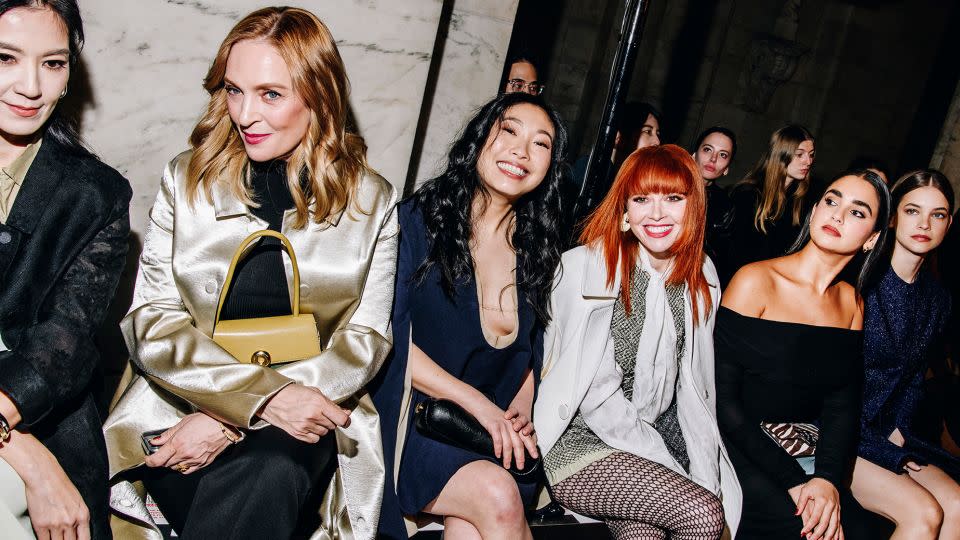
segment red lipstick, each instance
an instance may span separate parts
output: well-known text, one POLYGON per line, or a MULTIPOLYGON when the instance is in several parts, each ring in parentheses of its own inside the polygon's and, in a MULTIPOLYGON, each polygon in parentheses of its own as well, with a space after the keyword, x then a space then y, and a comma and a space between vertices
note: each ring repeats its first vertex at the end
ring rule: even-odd
POLYGON ((260 143, 266 139, 271 135, 269 134, 255 134, 251 133, 243 132, 243 136, 246 143, 251 145, 255 145, 260 143))
POLYGON ((840 232, 835 228, 832 226, 828 225, 824 225, 822 228, 826 233, 832 236, 839 237, 841 236, 840 232))
POLYGON ((673 225, 666 226, 660 225, 644 225, 643 227, 645 232, 649 237, 654 238, 662 238, 668 236, 672 230, 673 225), (663 229, 661 230, 653 230, 655 229, 663 229))

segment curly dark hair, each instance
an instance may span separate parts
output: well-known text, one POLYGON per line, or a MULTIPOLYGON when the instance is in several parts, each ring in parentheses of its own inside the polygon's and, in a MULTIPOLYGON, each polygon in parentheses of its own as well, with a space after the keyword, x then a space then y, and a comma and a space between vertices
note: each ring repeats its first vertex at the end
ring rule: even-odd
POLYGON ((420 283, 435 264, 439 268, 442 288, 452 299, 455 286, 471 279, 474 269, 470 248, 472 228, 471 204, 477 195, 485 198, 489 196, 478 174, 477 163, 490 131, 497 128, 509 108, 524 103, 539 107, 549 116, 554 128, 550 167, 544 179, 537 188, 521 197, 514 205, 514 231, 509 243, 517 252, 517 287, 523 290, 540 323, 546 325, 550 319, 549 299, 555 270, 560 260, 560 184, 566 169, 567 131, 559 115, 538 96, 519 92, 500 95, 480 108, 451 147, 445 171, 425 184, 411 197, 423 214, 430 251, 414 275, 413 280, 420 283))

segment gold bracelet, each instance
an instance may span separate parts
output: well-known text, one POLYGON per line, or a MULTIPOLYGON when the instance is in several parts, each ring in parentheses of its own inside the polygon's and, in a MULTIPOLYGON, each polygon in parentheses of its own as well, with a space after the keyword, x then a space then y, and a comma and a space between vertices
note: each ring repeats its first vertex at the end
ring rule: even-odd
POLYGON ((5 443, 9 441, 11 437, 12 430, 10 425, 5 417, 0 413, 0 443, 5 443))
POLYGON ((240 442, 245 438, 245 434, 241 431, 235 428, 227 426, 221 422, 220 427, 221 431, 225 437, 231 444, 235 444, 240 442))

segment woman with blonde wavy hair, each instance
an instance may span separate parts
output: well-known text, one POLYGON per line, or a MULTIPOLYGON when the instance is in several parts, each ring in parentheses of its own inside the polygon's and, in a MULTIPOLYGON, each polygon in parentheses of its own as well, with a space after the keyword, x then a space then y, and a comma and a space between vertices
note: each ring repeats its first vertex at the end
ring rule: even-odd
POLYGON ((364 389, 391 347, 389 324, 395 269, 397 222, 393 187, 366 166, 364 141, 348 125, 348 80, 331 32, 312 13, 296 8, 263 8, 240 20, 223 42, 203 84, 210 95, 209 106, 189 139, 192 149, 174 158, 165 170, 146 235, 133 304, 121 325, 131 354, 132 371, 105 426, 113 484, 114 532, 118 537, 143 537, 156 527, 132 482, 142 482, 180 538, 287 538, 317 531, 332 537, 373 538, 383 486, 383 463, 377 413, 364 389), (319 339, 317 356, 273 367, 236 359, 211 339, 217 321, 288 315, 299 291, 300 311, 312 314, 319 339), (280 244, 272 238, 261 239, 242 260, 218 310, 232 255, 248 234, 267 229, 286 235, 299 261, 300 289, 294 292, 292 266, 284 263, 280 244))
POLYGON ((800 232, 803 218, 808 207, 806 200, 810 185, 810 174, 815 158, 814 136, 801 125, 787 125, 771 135, 768 149, 744 179, 731 190, 731 197, 734 207, 734 221, 729 255, 730 275, 746 264, 785 255, 800 232))

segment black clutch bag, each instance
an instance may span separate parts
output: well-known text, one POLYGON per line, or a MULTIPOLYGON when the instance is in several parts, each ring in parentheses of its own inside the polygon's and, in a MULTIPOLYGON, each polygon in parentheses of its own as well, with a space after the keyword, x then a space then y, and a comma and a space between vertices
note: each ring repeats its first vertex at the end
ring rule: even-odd
MULTIPOLYGON (((496 459, 494 452, 492 437, 476 419, 461 407, 450 400, 430 398, 416 405, 414 419, 416 428, 419 433, 433 440, 496 459)), ((519 479, 532 479, 540 469, 541 460, 532 458, 525 449, 525 466, 522 470, 515 467, 515 460, 508 471, 519 479)))

